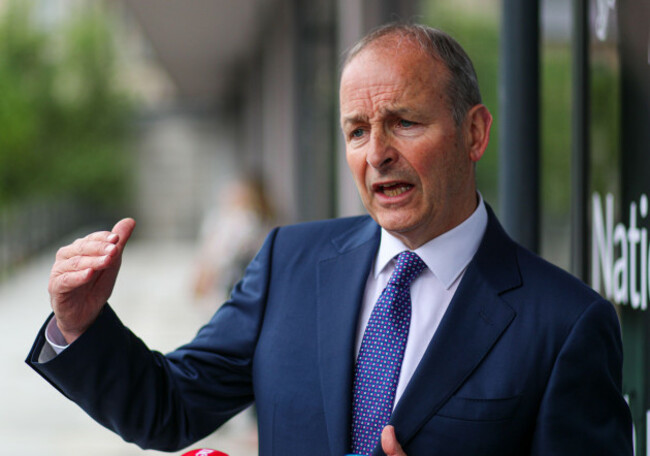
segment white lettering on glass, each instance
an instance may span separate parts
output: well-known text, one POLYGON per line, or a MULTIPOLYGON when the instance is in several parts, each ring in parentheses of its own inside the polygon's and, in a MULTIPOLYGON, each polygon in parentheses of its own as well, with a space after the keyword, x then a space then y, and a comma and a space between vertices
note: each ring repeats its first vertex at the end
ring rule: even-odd
POLYGON ((648 305, 650 277, 648 235, 647 229, 639 226, 648 216, 648 198, 645 194, 641 195, 638 202, 631 202, 629 210, 629 222, 627 227, 622 223, 614 224, 614 197, 610 194, 606 194, 604 212, 601 197, 597 192, 592 195, 592 287, 617 304, 628 304, 635 309, 646 310, 648 305))
POLYGON ((607 28, 609 20, 610 11, 614 9, 616 4, 616 0, 597 0, 596 5, 595 32, 597 38, 601 41, 605 41, 607 37, 607 28))

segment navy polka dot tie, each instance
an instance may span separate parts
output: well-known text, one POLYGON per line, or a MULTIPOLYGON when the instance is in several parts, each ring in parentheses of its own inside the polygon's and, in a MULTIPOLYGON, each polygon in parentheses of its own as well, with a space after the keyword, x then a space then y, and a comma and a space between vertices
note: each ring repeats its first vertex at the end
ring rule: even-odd
POLYGON ((388 423, 391 415, 409 329, 411 314, 410 283, 427 267, 417 254, 406 250, 398 255, 395 268, 386 287, 375 305, 365 330, 355 369, 353 392, 352 452, 359 455, 369 455, 380 440, 381 431, 388 423))

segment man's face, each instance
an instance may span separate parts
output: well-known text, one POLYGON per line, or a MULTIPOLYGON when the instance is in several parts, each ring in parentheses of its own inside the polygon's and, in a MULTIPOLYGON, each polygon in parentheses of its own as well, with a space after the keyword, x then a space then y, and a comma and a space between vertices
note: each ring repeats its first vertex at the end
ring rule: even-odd
POLYGON ((476 206, 473 160, 470 156, 465 124, 459 130, 452 117, 445 90, 449 73, 445 65, 426 55, 404 39, 399 46, 371 44, 349 62, 342 75, 340 93, 341 122, 346 144, 346 157, 365 207, 378 224, 401 239, 409 247, 414 249, 459 224, 471 214, 476 206))

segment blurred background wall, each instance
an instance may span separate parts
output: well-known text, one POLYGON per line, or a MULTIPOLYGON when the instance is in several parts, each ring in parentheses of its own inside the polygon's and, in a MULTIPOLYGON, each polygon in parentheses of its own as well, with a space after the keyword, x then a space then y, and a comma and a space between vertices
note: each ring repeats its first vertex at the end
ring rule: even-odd
MULTIPOLYGON (((80 224, 100 225, 128 213, 138 218, 140 236, 164 238, 195 238, 203 216, 228 190, 228 184, 244 176, 257 176, 274 206, 278 224, 358 213, 363 211, 347 169, 337 116, 339 63, 347 48, 370 29, 389 20, 413 19, 448 30, 465 46, 476 65, 485 101, 496 118, 490 147, 479 167, 479 185, 486 199, 498 208, 498 78, 501 1, 464 0, 311 0, 196 0, 189 3, 148 0, 109 0, 101 2, 78 0, 1 0, 0 126, 0 270, 80 224)), ((544 0, 542 4, 542 205, 544 213, 541 249, 546 256, 568 267, 568 242, 570 118, 570 5, 560 0, 544 0)))

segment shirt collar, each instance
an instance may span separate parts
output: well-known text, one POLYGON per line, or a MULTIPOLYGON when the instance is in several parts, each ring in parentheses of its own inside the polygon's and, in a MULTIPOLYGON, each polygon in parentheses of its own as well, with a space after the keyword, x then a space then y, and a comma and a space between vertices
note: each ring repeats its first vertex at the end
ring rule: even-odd
MULTIPOLYGON (((424 261, 428 268, 443 284, 447 289, 451 286, 465 269, 477 251, 486 228, 488 216, 482 196, 478 193, 479 202, 473 214, 459 225, 424 244, 414 251, 424 261)), ((397 238, 382 228, 380 246, 374 263, 374 277, 376 278, 399 253, 409 249, 397 238)))

